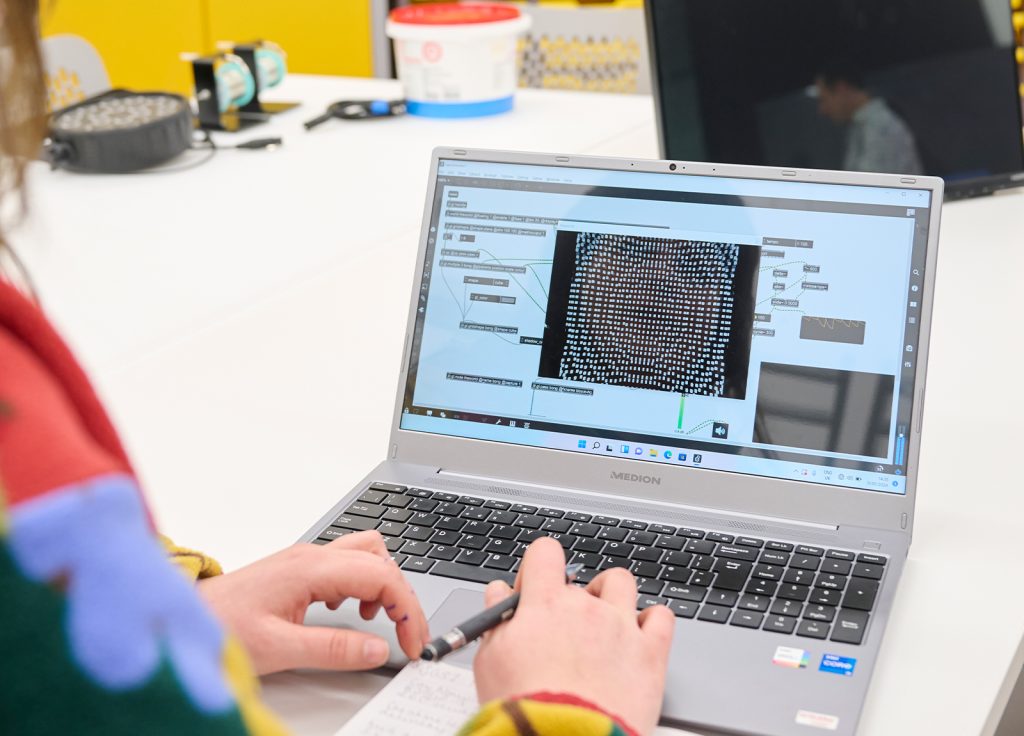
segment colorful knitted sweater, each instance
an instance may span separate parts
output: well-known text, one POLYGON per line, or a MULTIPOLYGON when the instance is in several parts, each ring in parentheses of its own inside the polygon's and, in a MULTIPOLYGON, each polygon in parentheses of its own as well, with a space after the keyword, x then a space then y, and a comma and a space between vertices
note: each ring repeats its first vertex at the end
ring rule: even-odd
MULTIPOLYGON (((158 535, 124 449, 81 368, 39 310, 12 287, 0 280, 0 600, 0 733, 41 735, 73 733, 85 736, 127 734, 170 735, 283 734, 285 730, 259 700, 257 683, 242 647, 227 634, 196 593, 192 580, 220 573, 218 565, 199 553, 175 547, 158 535)), ((629 733, 596 707, 567 695, 536 694, 532 697, 488 704, 462 729, 463 736, 547 735, 611 736, 629 733)))

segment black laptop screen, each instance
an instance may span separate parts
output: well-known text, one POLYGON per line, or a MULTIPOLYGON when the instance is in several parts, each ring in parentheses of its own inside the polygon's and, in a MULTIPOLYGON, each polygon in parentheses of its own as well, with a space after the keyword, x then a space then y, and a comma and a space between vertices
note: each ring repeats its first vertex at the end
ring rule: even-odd
POLYGON ((962 196, 1023 183, 1024 155, 1020 89, 1009 0, 647 0, 664 157, 670 159, 943 176, 948 196, 962 196))

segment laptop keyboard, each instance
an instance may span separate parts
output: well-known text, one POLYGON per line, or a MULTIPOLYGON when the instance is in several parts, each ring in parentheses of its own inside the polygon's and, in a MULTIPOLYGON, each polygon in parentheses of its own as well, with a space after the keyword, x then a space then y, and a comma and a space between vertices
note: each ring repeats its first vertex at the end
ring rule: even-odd
POLYGON ((617 566, 631 570, 638 582, 638 610, 663 603, 681 618, 857 645, 862 642, 885 570, 887 557, 702 530, 454 494, 375 482, 313 541, 323 544, 352 532, 376 529, 382 534, 394 560, 405 570, 480 583, 501 579, 512 584, 527 545, 541 536, 551 536, 563 546, 568 561, 586 565, 576 582, 585 585, 601 571, 617 566))

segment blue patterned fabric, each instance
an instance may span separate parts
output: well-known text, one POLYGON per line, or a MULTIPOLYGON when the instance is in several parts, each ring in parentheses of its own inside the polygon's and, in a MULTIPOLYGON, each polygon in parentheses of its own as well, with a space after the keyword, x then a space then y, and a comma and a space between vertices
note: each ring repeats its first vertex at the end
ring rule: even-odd
POLYGON ((72 655, 86 673, 104 687, 117 691, 141 687, 156 673, 164 653, 187 695, 201 713, 214 714, 233 710, 236 702, 227 684, 222 667, 225 635, 219 624, 205 608, 190 582, 173 566, 151 530, 135 480, 125 475, 107 475, 66 487, 8 509, 8 543, 16 563, 28 579, 64 588, 68 606, 67 632, 72 655))

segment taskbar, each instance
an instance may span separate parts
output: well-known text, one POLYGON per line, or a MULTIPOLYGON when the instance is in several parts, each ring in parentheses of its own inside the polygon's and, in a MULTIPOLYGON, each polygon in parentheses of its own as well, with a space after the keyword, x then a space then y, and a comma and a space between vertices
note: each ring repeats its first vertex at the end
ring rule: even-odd
POLYGON ((811 465, 735 454, 710 451, 693 452, 662 446, 637 445, 619 442, 613 443, 602 438, 582 437, 574 440, 567 449, 593 454, 730 472, 787 480, 793 480, 866 490, 902 494, 906 492, 906 477, 884 472, 843 469, 815 464, 811 465))
MULTIPOLYGON (((459 409, 413 405, 403 409, 404 414, 439 418, 523 430, 530 430, 561 434, 580 438, 587 437, 593 442, 603 440, 608 445, 627 443, 633 447, 634 457, 636 448, 642 445, 649 449, 662 446, 662 455, 669 450, 686 450, 691 455, 695 452, 702 456, 707 453, 789 463, 799 467, 828 469, 851 479, 866 473, 899 478, 905 474, 905 466, 879 462, 862 461, 774 449, 732 444, 725 441, 689 439, 571 425, 546 421, 532 417, 491 415, 469 412, 459 409)), ((648 455, 642 459, 656 459, 648 455)))
POLYGON ((454 437, 534 447, 544 449, 598 455, 618 459, 736 473, 744 475, 895 494, 906 494, 907 478, 882 472, 841 469, 810 463, 802 463, 715 451, 684 449, 659 443, 639 443, 589 435, 573 435, 545 430, 532 421, 524 422, 520 419, 476 423, 458 420, 447 409, 428 414, 407 412, 402 416, 401 429, 454 437))

